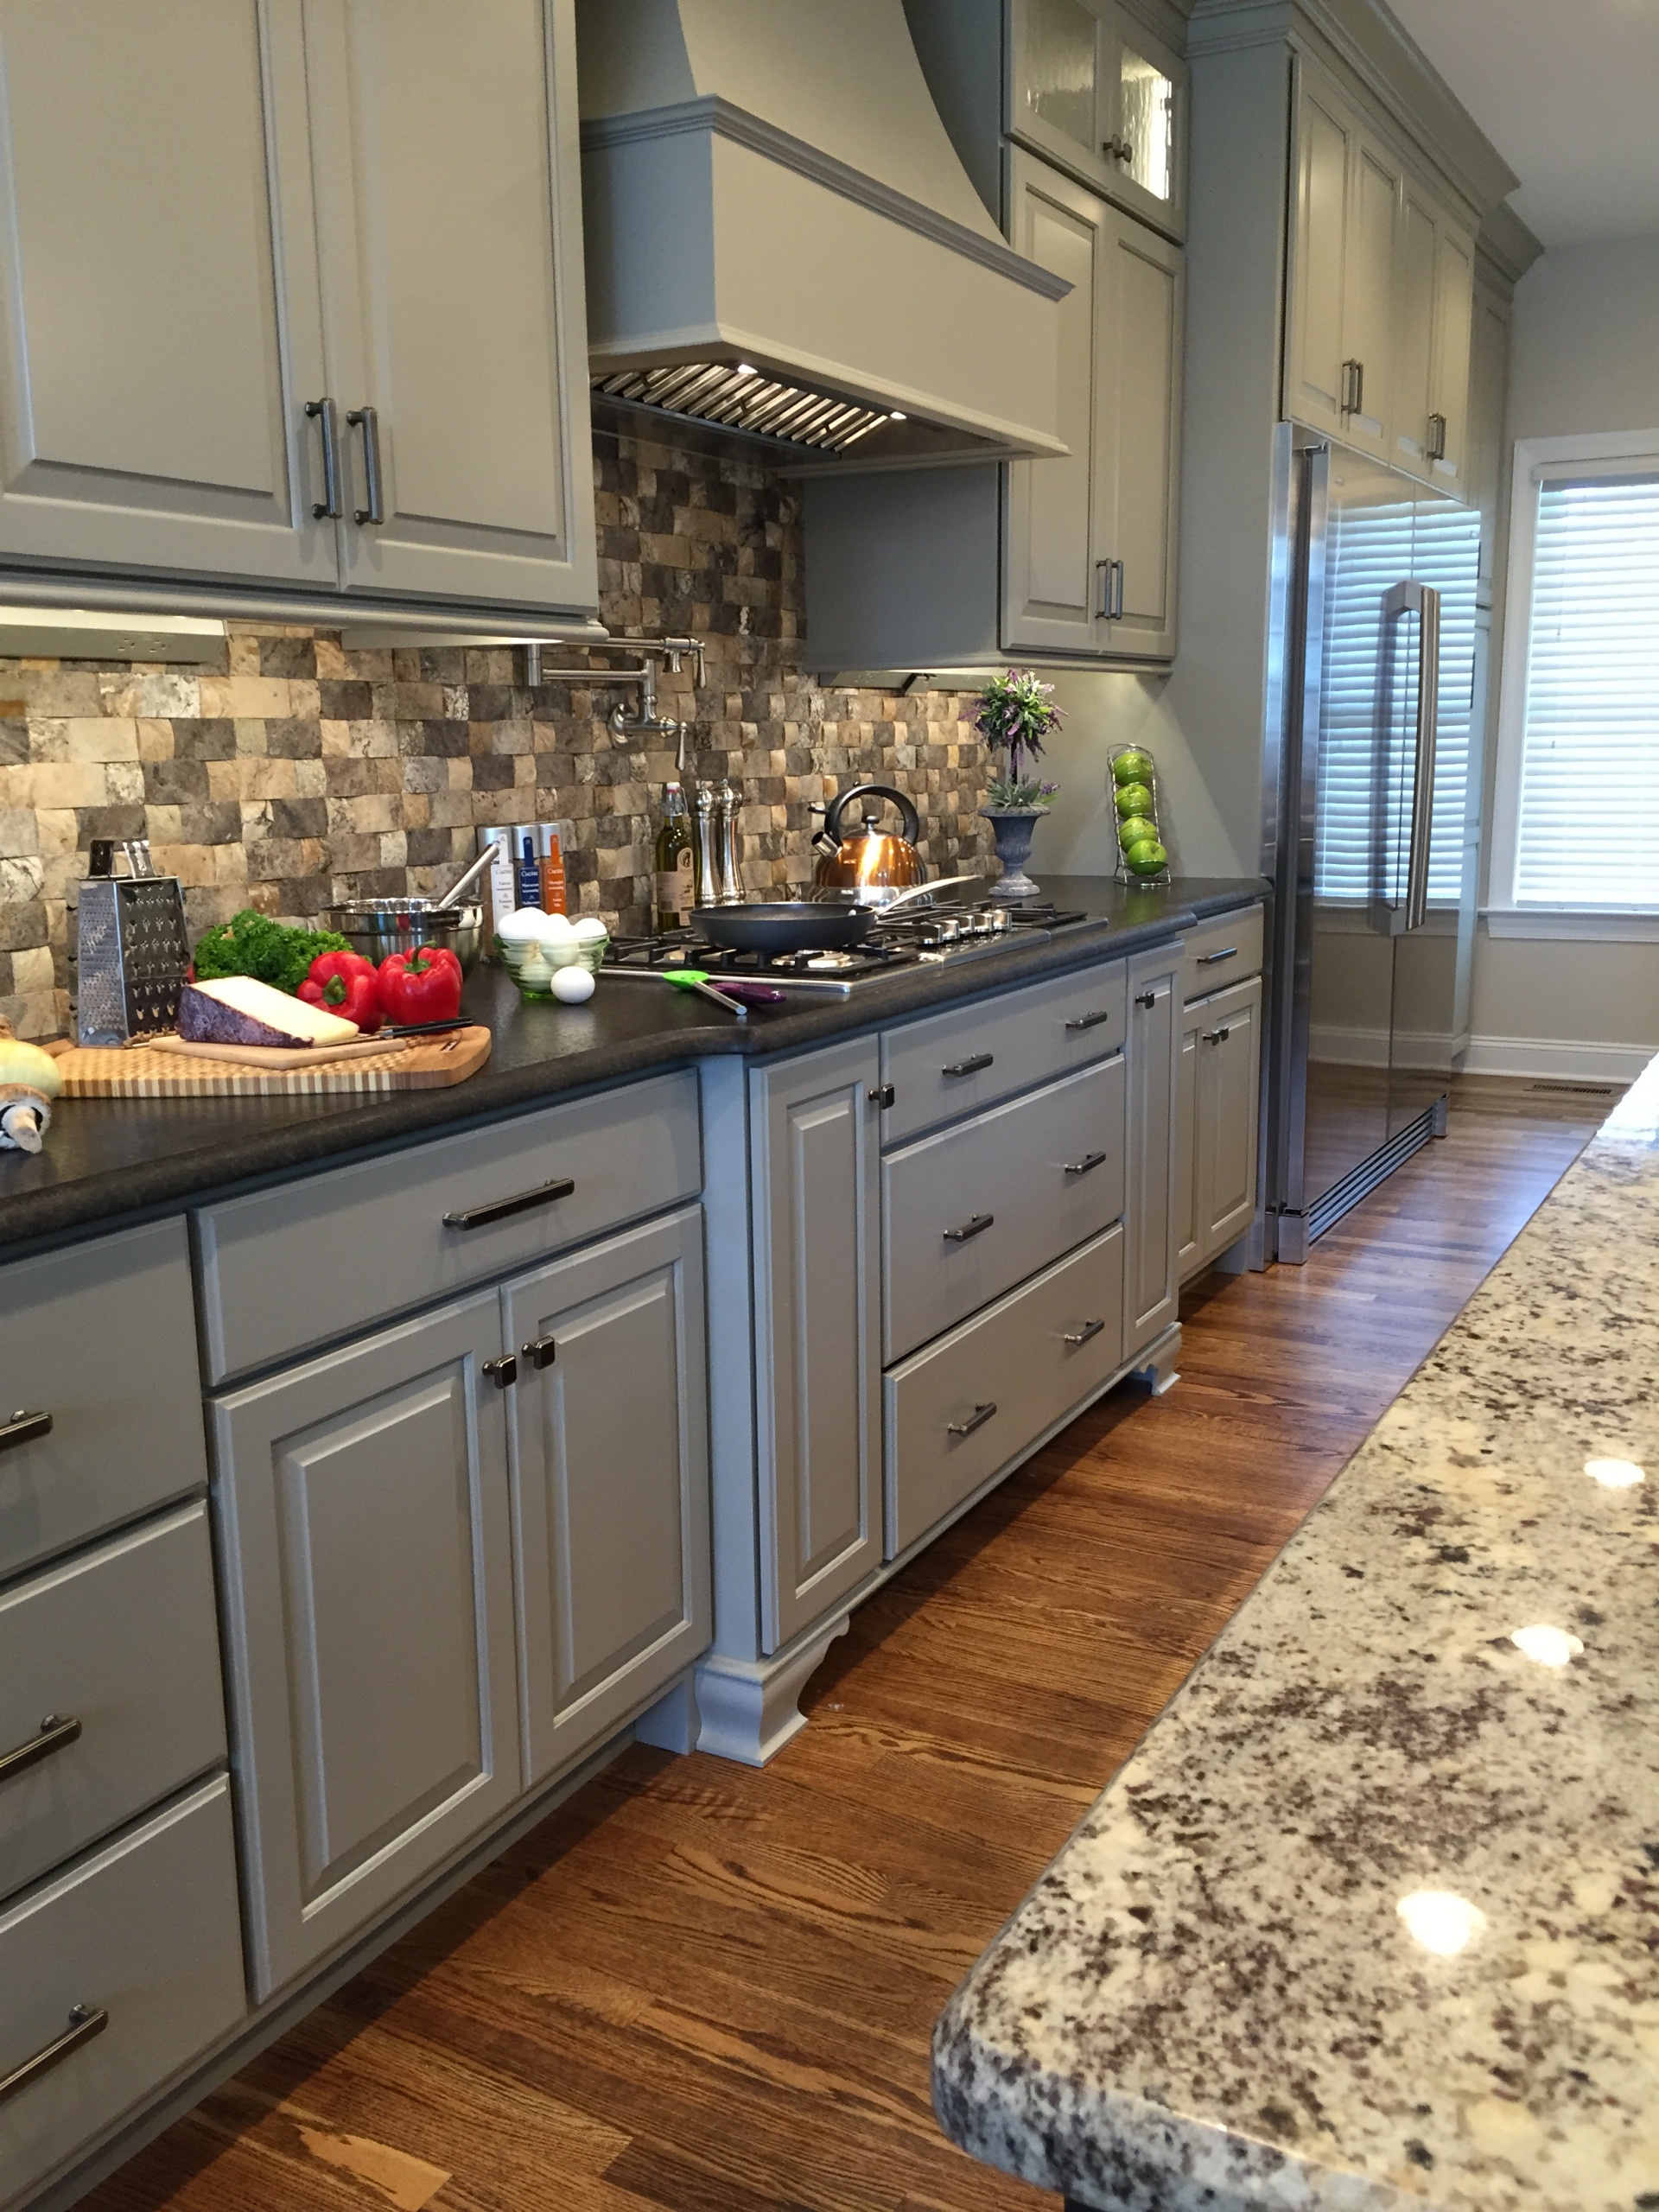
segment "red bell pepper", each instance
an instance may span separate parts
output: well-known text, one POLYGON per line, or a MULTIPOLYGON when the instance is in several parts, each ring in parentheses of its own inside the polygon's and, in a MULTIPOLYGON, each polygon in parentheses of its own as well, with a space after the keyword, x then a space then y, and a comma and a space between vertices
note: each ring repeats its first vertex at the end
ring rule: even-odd
POLYGON ((321 953, 313 962, 296 995, 302 1000, 339 1014, 367 1035, 379 1030, 384 1016, 375 963, 361 955, 347 950, 321 953))
POLYGON ((423 946, 408 955, 392 954, 381 963, 378 976, 381 1007, 395 1024, 418 1024, 452 1020, 459 1014, 463 976, 458 957, 448 947, 423 946))

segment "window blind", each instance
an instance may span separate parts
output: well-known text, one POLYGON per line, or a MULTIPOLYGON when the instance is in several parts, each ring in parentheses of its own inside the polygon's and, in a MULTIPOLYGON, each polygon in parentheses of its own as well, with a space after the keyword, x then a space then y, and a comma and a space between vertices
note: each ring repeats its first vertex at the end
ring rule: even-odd
POLYGON ((1539 486, 1519 794, 1514 898, 1518 906, 1659 908, 1659 473, 1617 480, 1591 475, 1539 486))
POLYGON ((1409 579, 1435 587, 1441 595, 1440 663, 1429 876, 1430 901, 1455 905, 1459 898, 1464 868, 1474 666, 1478 513, 1451 503, 1407 498, 1395 502, 1333 509, 1327 545, 1315 891, 1327 902, 1363 905, 1375 896, 1403 899, 1409 822, 1419 636, 1414 618, 1398 623, 1390 653, 1382 608, 1390 588, 1409 579))

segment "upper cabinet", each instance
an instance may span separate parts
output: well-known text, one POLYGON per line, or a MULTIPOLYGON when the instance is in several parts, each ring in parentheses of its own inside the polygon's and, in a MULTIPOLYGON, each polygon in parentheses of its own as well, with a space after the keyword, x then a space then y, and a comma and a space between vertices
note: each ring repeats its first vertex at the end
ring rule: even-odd
POLYGON ((289 602, 348 592, 406 602, 474 601, 559 613, 593 607, 595 582, 569 0, 501 0, 484 10, 433 0, 0 0, 0 563, 279 589, 289 602))
POLYGON ((1113 200, 1178 238, 1185 236, 1188 86, 1185 64, 1119 0, 1014 0, 1010 130, 1014 137, 1043 154, 1113 200))
POLYGON ((1465 486, 1468 366, 1473 273, 1473 241, 1431 185, 1369 127, 1332 80, 1304 58, 1299 60, 1284 388, 1285 414, 1454 493, 1465 486))

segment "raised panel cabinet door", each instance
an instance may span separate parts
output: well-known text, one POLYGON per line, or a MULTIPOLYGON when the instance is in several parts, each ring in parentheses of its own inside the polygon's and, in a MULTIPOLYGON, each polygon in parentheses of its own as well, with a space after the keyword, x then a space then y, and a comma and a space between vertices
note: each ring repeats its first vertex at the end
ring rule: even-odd
POLYGON ((1098 503, 1103 517, 1097 558, 1118 565, 1105 577, 1109 618, 1100 626, 1100 643, 1115 654, 1155 659, 1173 658, 1176 641, 1176 591, 1185 279, 1183 251, 1131 217, 1107 211, 1099 354, 1106 482, 1098 503))
POLYGON ((1178 1317, 1178 1160, 1175 1129, 1180 1046, 1179 1001, 1180 954, 1179 945, 1149 953, 1128 964, 1129 1031, 1126 1053, 1128 1090, 1127 1137, 1125 1357, 1128 1358, 1152 1341, 1178 1317))
POLYGON ((211 1408, 218 1527, 252 1982, 260 1999, 318 1961, 420 1882, 512 1802, 520 1790, 505 1423, 501 1394, 483 1369, 500 1351, 499 1299, 493 1289, 217 1401, 211 1408))
POLYGON ((753 1246, 763 1648, 770 1653, 817 1619, 879 1564, 881 1557, 880 1255, 876 1040, 873 1037, 828 1048, 751 1077, 753 1246))
POLYGON ((570 0, 305 0, 329 364, 341 397, 347 451, 345 572, 348 588, 572 609, 592 608, 596 586, 570 0))
POLYGON ((1402 184, 1400 164, 1376 142, 1362 134, 1354 147, 1344 259, 1343 350, 1351 380, 1342 410, 1341 435, 1346 442, 1387 461, 1390 456, 1393 418, 1395 297, 1395 270, 1402 184))
POLYGON ((501 1292, 507 1342, 518 1350, 518 1381, 508 1395, 519 1611, 518 1628, 525 1782, 533 1784, 611 1732, 706 1649, 713 1628, 701 1213, 694 1207, 512 1281, 501 1292))
POLYGON ((325 393, 299 0, 0 0, 0 562, 160 569, 333 588, 338 577, 334 523, 313 513, 324 497, 320 423, 305 411, 325 393))
POLYGON ((1199 1262, 1198 1127, 1198 1038, 1203 1021, 1202 1012, 1190 1007, 1184 1012, 1181 1024, 1174 1136, 1178 1167, 1175 1237, 1178 1275, 1183 1281, 1199 1262))
POLYGON ((1262 984, 1258 977, 1190 1011, 1203 1014, 1197 1041, 1198 1237, 1203 1261, 1213 1260, 1249 1227, 1256 1206, 1262 984))
POLYGON ((1297 164, 1291 233, 1284 412, 1312 428, 1342 435, 1345 420, 1344 306, 1349 194, 1357 130, 1349 111, 1325 81, 1305 62, 1300 64, 1296 116, 1297 164))
POLYGON ((1111 337, 1103 291, 1110 273, 1105 265, 1112 213, 1096 195, 1020 149, 1011 152, 1012 242, 1019 251, 1073 285, 1059 306, 1058 433, 1071 448, 1065 458, 1009 463, 1005 471, 1007 556, 1004 565, 1003 641, 1009 650, 1054 648, 1089 653, 1097 649, 1102 596, 1099 569, 1109 438, 1106 350, 1111 337))
POLYGON ((1440 212, 1409 177, 1406 178, 1401 196, 1395 274, 1396 297, 1394 346, 1395 381, 1395 465, 1421 478, 1430 474, 1430 416, 1433 408, 1433 332, 1440 212))
POLYGON ((1431 477, 1438 486, 1469 498, 1468 427, 1473 321, 1474 251, 1469 237, 1452 219, 1441 219, 1436 242, 1431 384, 1431 477))

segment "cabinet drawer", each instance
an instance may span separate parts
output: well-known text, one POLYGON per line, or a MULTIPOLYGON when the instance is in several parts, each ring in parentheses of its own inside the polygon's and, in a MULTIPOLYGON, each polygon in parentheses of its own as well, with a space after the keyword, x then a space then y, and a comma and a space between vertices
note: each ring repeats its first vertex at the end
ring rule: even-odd
POLYGON ((220 1776, 102 1853, 0 1914, 0 2080, 69 2033, 73 2007, 107 2014, 107 2025, 18 2088, 0 2107, 0 2202, 12 2202, 160 2088, 237 2025, 245 2011, 229 1785, 220 1776))
POLYGON ((182 1217, 5 1267, 0 1273, 0 1426, 17 1412, 50 1414, 49 1433, 0 1442, 0 1580, 207 1483, 207 1470, 186 1231, 182 1217))
POLYGON ((205 1503, 195 1502, 0 1596, 0 1757, 30 1745, 48 1714, 80 1729, 34 1764, 0 1777, 0 1897, 17 1890, 225 1758, 226 1739, 211 1553, 205 1503))
POLYGON ((372 1323, 557 1251, 696 1193, 702 1184, 696 1079, 689 1071, 640 1083, 211 1207, 197 1216, 207 1360, 214 1382, 361 1331, 372 1323), (481 1214, 466 1227, 446 1217, 481 1214))
POLYGON ((1183 944, 1182 996, 1186 1001, 1259 974, 1263 964, 1264 911, 1260 904, 1208 920, 1185 933, 1183 944))
POLYGON ((1121 1054, 924 1141, 883 1161, 885 1282, 884 1364, 890 1364, 1102 1229, 1122 1214, 1124 1196, 1125 1068, 1121 1054))
POLYGON ((1066 1071, 1106 1057, 1122 1047, 1127 1005, 1124 963, 1119 961, 1074 972, 887 1032, 881 1038, 882 1082, 894 1087, 894 1103, 882 1113, 882 1143, 890 1146, 946 1121, 960 1118, 1066 1071))
POLYGON ((1115 1223, 1105 1233, 933 1345, 915 1355, 884 1377, 887 1558, 914 1542, 1058 1419, 1106 1383, 1122 1364, 1124 1231, 1115 1223))

